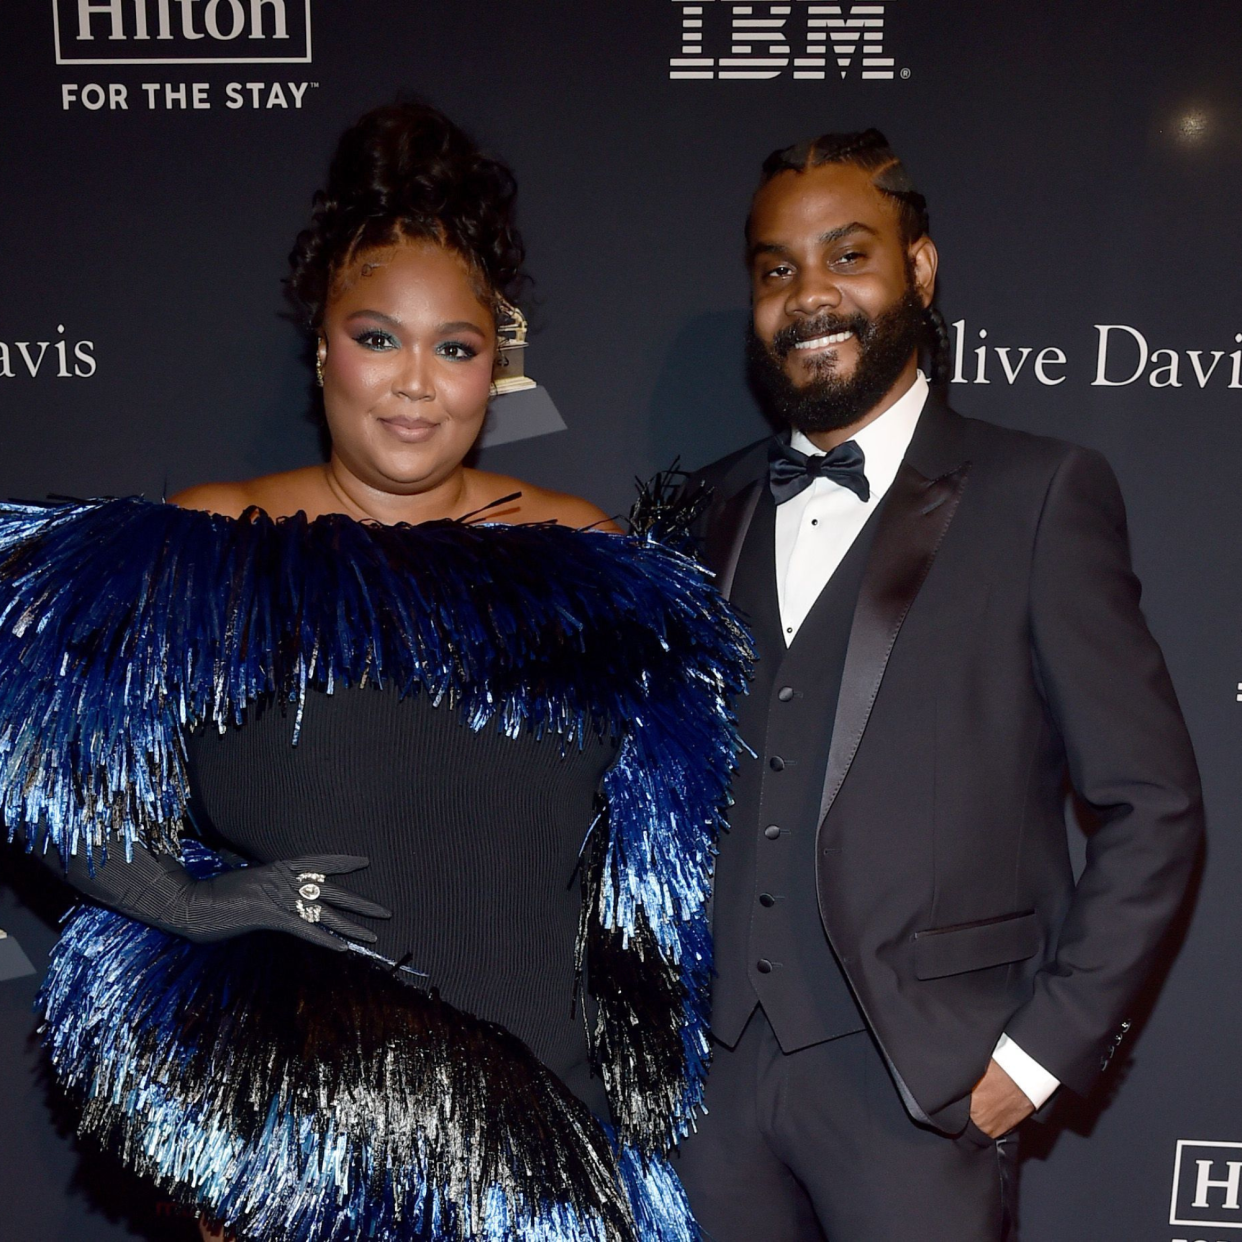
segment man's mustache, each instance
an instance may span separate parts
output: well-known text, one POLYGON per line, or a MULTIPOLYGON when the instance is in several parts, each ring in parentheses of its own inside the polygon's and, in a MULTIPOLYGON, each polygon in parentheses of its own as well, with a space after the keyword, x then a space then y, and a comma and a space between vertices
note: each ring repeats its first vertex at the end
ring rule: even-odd
POLYGON ((781 329, 774 335, 770 348, 773 354, 783 360, 799 342, 843 332, 852 332, 858 340, 863 341, 871 325, 871 320, 860 312, 847 316, 825 314, 809 320, 792 323, 781 329))

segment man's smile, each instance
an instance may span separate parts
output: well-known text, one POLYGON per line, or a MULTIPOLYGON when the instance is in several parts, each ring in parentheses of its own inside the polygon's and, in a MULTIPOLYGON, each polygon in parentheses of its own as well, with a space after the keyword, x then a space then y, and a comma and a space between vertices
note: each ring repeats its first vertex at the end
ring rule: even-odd
POLYGON ((844 343, 853 336, 853 331, 848 330, 821 336, 795 343, 793 348, 800 351, 814 351, 833 347, 844 343))

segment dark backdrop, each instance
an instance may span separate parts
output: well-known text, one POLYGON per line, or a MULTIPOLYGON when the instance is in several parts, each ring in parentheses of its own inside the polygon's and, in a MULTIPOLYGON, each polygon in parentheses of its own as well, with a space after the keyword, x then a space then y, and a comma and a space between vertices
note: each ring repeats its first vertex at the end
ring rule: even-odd
MULTIPOLYGON (((759 163, 771 148, 826 129, 883 127, 928 197, 942 261, 941 305, 957 328, 961 362, 950 396, 962 412, 1091 444, 1108 454, 1125 488, 1148 616, 1167 653, 1202 761, 1212 841, 1198 903, 1162 994, 1100 1094, 1086 1102, 1066 1098, 1030 1140, 1024 1170, 1025 1238, 1039 1242, 1227 1239, 1242 1223, 1228 1160, 1242 1160, 1240 1073, 1238 772, 1239 450, 1242 437, 1242 311, 1238 291, 1242 131, 1239 12, 1232 1, 878 0, 868 4, 733 4, 718 0, 284 0, 165 3, 169 38, 159 39, 161 0, 115 0, 82 0, 6 0, 0 12, 0 495, 147 493, 293 466, 317 457, 305 343, 282 313, 283 262, 339 131, 363 109, 410 89, 438 103, 516 167, 534 284, 528 368, 555 401, 568 429, 483 451, 483 463, 625 509, 633 480, 679 456, 694 466, 756 437, 764 427, 741 382, 740 345, 747 305, 740 230, 759 163), (815 34, 828 34, 823 77, 814 61, 815 34), (254 7, 266 38, 251 38, 254 7), (94 38, 79 39, 80 8, 94 38)), ((30 1038, 33 977, 0 982, 0 1237, 31 1242, 180 1236, 159 1202, 74 1145, 40 1079, 30 1038)), ((7 855, 0 921, 41 968, 64 897, 7 855)), ((497 427, 520 410, 506 398, 494 410, 497 427)))

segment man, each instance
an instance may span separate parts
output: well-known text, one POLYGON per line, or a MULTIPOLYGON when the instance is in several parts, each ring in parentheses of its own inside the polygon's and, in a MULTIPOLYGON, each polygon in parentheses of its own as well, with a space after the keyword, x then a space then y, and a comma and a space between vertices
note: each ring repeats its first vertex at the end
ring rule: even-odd
POLYGON ((704 544, 722 589, 752 622, 761 659, 740 723, 756 757, 743 760, 717 873, 713 1067, 700 1131, 685 1143, 680 1168, 697 1215, 714 1242, 993 1242, 1013 1235, 1015 1127, 1060 1087, 1087 1092, 1116 1047, 1160 941, 1185 892, 1203 821, 1195 761, 1161 655, 1144 622, 1128 556, 1123 506, 1112 472, 1096 452, 958 417, 931 395, 917 364, 922 344, 944 358, 944 320, 932 309, 937 263, 923 202, 881 133, 823 136, 769 156, 746 228, 754 313, 750 353, 755 385, 784 431, 701 472, 712 491, 704 544), (1098 817, 1084 873, 1074 886, 1063 813, 1068 784, 1098 817))

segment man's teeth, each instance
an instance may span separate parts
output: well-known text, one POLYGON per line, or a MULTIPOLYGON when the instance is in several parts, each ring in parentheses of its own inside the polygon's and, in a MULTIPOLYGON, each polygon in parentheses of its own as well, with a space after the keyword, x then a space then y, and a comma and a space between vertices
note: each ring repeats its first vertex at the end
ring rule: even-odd
POLYGON ((844 343, 852 334, 850 330, 798 342, 793 347, 800 350, 814 350, 844 343))

